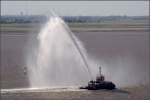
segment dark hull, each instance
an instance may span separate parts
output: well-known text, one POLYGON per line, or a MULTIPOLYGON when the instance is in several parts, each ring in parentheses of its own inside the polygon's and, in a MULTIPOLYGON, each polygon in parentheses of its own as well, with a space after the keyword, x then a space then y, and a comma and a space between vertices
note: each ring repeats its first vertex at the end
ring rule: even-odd
POLYGON ((96 82, 91 84, 87 84, 89 85, 85 87, 80 87, 80 89, 84 89, 93 90, 98 90, 103 89, 112 90, 116 88, 115 84, 111 82, 105 81, 101 82, 96 82))

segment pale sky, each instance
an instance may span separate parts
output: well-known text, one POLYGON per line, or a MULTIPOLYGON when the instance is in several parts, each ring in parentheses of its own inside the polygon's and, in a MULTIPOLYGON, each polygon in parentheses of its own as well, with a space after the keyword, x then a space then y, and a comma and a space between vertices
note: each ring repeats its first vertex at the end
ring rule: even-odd
POLYGON ((53 9, 55 13, 61 16, 87 16, 101 16, 118 15, 137 16, 148 16, 149 14, 149 1, 1 1, 1 15, 20 15, 21 12, 23 12, 23 14, 34 15, 50 15, 50 13, 53 9))

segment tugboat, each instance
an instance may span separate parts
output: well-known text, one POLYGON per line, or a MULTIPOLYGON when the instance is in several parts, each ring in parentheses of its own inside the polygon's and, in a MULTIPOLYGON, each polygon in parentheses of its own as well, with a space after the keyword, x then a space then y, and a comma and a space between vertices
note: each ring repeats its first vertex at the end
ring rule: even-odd
POLYGON ((92 80, 88 82, 88 86, 82 87, 79 88, 81 89, 85 89, 92 90, 96 90, 103 89, 112 90, 116 88, 115 84, 109 81, 105 81, 105 79, 104 75, 101 74, 101 67, 99 67, 99 74, 96 78, 96 80, 92 80))

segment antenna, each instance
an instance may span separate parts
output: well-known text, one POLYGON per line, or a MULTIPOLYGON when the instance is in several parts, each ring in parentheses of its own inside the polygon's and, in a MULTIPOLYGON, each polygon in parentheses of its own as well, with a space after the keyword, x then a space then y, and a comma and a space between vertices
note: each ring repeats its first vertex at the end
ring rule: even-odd
POLYGON ((100 76, 102 76, 101 69, 101 65, 99 68, 99 72, 100 76))

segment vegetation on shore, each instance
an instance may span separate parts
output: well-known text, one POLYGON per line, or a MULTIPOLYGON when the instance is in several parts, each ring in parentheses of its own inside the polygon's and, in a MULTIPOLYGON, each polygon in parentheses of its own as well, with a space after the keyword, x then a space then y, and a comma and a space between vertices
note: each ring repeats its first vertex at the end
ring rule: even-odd
MULTIPOLYGON (((149 30, 149 17, 147 16, 135 16, 131 17, 125 16, 73 16, 75 17, 72 16, 68 17, 62 17, 69 26, 70 27, 72 31, 104 31, 121 30, 149 30)), ((1 21, 0 19, 1 25, 1 32, 39 32, 42 27, 43 27, 46 22, 47 18, 44 16, 2 16, 1 21)))

